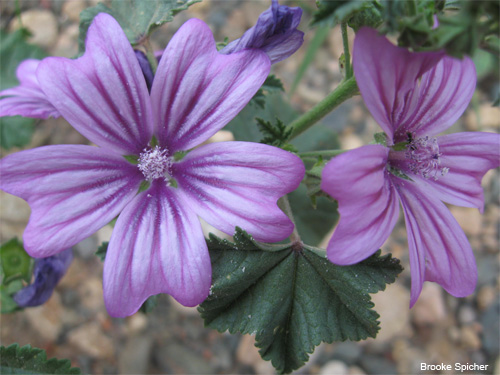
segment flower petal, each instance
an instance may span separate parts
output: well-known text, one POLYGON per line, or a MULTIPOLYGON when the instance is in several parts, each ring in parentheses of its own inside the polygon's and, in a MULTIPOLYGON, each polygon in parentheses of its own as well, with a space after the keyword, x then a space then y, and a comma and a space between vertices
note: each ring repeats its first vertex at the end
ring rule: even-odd
POLYGON ((418 181, 422 189, 425 189, 428 195, 433 195, 441 200, 454 205, 477 208, 483 213, 484 205, 483 189, 481 185, 481 181, 485 173, 489 170, 500 166, 500 134, 492 133, 472 132, 468 133, 458 133, 441 136, 437 138, 441 155, 441 162, 440 166, 449 168, 447 174, 436 179, 424 179, 418 176, 411 177, 418 181))
POLYGON ((33 273, 34 277, 33 283, 18 291, 13 297, 14 301, 21 307, 30 307, 42 305, 50 298, 55 288, 68 269, 73 259, 72 249, 67 249, 56 255, 45 258, 36 259, 33 273))
POLYGON ((250 100, 268 75, 270 68, 270 60, 264 52, 257 50, 248 50, 229 55, 223 55, 217 52, 214 39, 210 30, 201 20, 191 19, 178 30, 163 53, 153 83, 151 95, 158 126, 156 134, 161 145, 168 148, 173 153, 180 150, 187 150, 202 143, 228 123, 250 100))
POLYGON ((447 292, 456 297, 465 297, 474 291, 477 279, 477 269, 473 253, 467 238, 457 222, 443 203, 435 196, 426 194, 418 188, 415 183, 399 183, 397 189, 403 208, 407 227, 412 281, 410 307, 417 301, 424 281, 434 281, 441 285, 447 292))
POLYGON ((219 52, 225 54, 231 54, 246 49, 256 48, 265 51, 273 64, 283 60, 291 55, 302 45, 304 32, 297 30, 302 14, 302 9, 298 7, 290 7, 278 4, 278 0, 272 0, 272 5, 258 17, 257 24, 245 32, 242 37, 230 43, 219 52))
POLYGON ((400 118, 407 105, 407 95, 417 84, 417 79, 439 62, 444 53, 439 52, 431 52, 411 53, 406 49, 397 47, 388 41, 384 36, 380 36, 376 30, 364 27, 356 34, 353 50, 353 68, 361 94, 368 108, 372 115, 392 142, 395 131, 400 125, 400 118))
POLYGON ((405 107, 399 111, 401 117, 396 121, 400 124, 397 133, 396 142, 405 140, 408 131, 418 136, 430 136, 438 134, 450 127, 463 113, 467 107, 474 93, 476 84, 476 70, 473 62, 468 56, 461 60, 446 56, 434 67, 422 75, 420 82, 414 89, 409 92, 405 107))
POLYGON ((181 162, 174 164, 173 175, 186 198, 185 200, 197 214, 214 227, 232 235, 237 225, 250 233, 257 241, 274 242, 287 238, 293 230, 293 224, 279 208, 276 203, 280 197, 296 189, 304 175, 304 167, 302 161, 296 156, 286 151, 267 145, 243 142, 227 142, 205 145, 190 152, 181 162))
POLYGON ((109 14, 99 13, 91 24, 87 35, 85 55, 76 60, 61 58, 47 58, 42 61, 37 71, 37 76, 43 90, 51 102, 74 128, 91 141, 98 145, 122 154, 139 154, 151 139, 153 130, 153 121, 148 89, 137 58, 127 38, 117 22, 109 14))
POLYGON ((399 216, 399 207, 397 198, 392 185, 386 174, 386 168, 388 153, 388 149, 379 145, 369 145, 342 154, 329 161, 322 171, 321 189, 338 201, 340 220, 327 248, 327 256, 331 262, 342 265, 347 265, 357 263, 366 258, 378 250, 390 235, 399 216))
POLYGON ((27 252, 34 257, 46 257, 66 249, 86 238, 108 223, 119 214, 122 209, 136 194, 143 176, 137 168, 118 155, 92 146, 76 145, 59 145, 42 147, 9 155, 0 161, 0 189, 22 198, 28 202, 32 211, 30 219, 24 233, 24 245, 27 252))
POLYGON ((197 215, 186 208, 186 204, 180 199, 177 190, 168 187, 160 180, 156 180, 148 190, 141 193, 127 206, 119 217, 112 235, 105 260, 103 285, 105 303, 110 316, 122 317, 134 314, 149 296, 161 293, 168 293, 185 306, 194 306, 202 302, 208 295, 211 282, 211 267, 208 250, 197 215))
POLYGON ((29 59, 23 61, 16 70, 16 74, 20 83, 19 86, 10 88, 0 91, 0 97, 5 97, 0 100, 0 117, 20 115, 25 117, 29 117, 45 119, 51 116, 56 118, 60 116, 59 112, 50 102, 41 88, 35 74, 41 60, 29 59))

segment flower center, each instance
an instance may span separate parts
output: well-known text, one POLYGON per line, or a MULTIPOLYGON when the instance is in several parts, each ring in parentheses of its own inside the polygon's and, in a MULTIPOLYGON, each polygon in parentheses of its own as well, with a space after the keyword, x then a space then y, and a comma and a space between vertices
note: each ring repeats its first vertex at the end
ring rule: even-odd
POLYGON ((435 180, 440 176, 446 175, 450 168, 440 166, 441 162, 441 155, 436 138, 429 138, 428 136, 417 138, 415 139, 413 136, 409 135, 405 153, 405 157, 408 162, 408 167, 413 173, 418 174, 427 179, 431 177, 435 180))
POLYGON ((155 148, 145 148, 139 156, 139 160, 138 169, 142 172, 144 176, 147 181, 151 182, 156 179, 160 178, 164 178, 167 182, 171 179, 170 170, 172 163, 172 158, 168 156, 168 153, 166 149, 163 149, 158 146, 153 147, 155 148))

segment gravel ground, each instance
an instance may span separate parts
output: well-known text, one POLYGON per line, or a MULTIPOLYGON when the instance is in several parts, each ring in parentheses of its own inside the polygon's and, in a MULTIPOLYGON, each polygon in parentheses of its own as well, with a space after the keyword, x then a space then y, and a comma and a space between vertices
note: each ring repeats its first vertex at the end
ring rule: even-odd
MULTIPOLYGON (((126 319, 113 319, 108 316, 104 307, 102 293, 102 262, 93 255, 100 242, 109 238, 111 228, 105 228, 75 247, 75 260, 52 297, 45 305, 1 317, 1 345, 27 344, 46 349, 48 357, 68 358, 85 373, 98 374, 210 374, 215 373, 274 374, 271 364, 260 359, 252 336, 221 334, 203 327, 203 322, 194 308, 185 308, 167 296, 160 296, 158 308, 147 315, 140 313, 126 319)), ((448 295, 437 284, 427 283, 417 304, 409 311, 409 270, 406 234, 402 218, 393 234, 383 247, 383 252, 390 252, 402 261, 406 271, 386 291, 373 296, 382 327, 377 338, 358 343, 348 342, 319 345, 307 365, 295 373, 300 374, 386 374, 455 373, 455 371, 420 372, 420 363, 435 364, 474 363, 488 365, 488 370, 480 374, 500 374, 499 349, 499 239, 500 189, 499 170, 488 172, 484 180, 486 203, 484 215, 473 209, 449 207, 471 241, 479 268, 479 281, 475 294, 459 300, 448 295)), ((36 0, 20 1, 24 26, 33 27, 32 42, 42 47, 51 55, 72 57, 77 53, 78 15, 85 7, 95 5, 95 1, 36 0)), ((187 19, 197 17, 208 22, 218 40, 236 38, 254 24, 259 14, 269 6, 265 1, 205 1, 178 15, 173 23, 163 26, 154 34, 153 41, 157 48, 163 48, 175 30, 187 19)), ((293 106, 300 111, 308 110, 338 84, 341 78, 337 62, 342 50, 340 31, 334 28, 292 98, 293 106)), ((378 127, 364 106, 360 98, 356 96, 324 119, 324 124, 338 130, 343 148, 354 148, 370 142, 378 127)), ((477 92, 469 109, 454 127, 453 131, 474 130, 500 132, 500 110, 490 107, 493 86, 498 87, 497 78, 486 76, 479 83, 477 92)), ((15 236, 21 237, 29 216, 29 206, 21 200, 0 191, 0 234, 2 243, 15 236)), ((61 119, 40 121, 30 148, 50 144, 71 144, 88 142, 61 119)), ((293 57, 273 67, 274 72, 289 88, 313 33, 308 29, 306 20, 301 28, 306 32, 306 44, 293 57)), ((12 30, 19 26, 14 14, 15 1, 0 0, 0 27, 12 30)), ((311 9, 315 8, 314 1, 302 2, 311 9)))

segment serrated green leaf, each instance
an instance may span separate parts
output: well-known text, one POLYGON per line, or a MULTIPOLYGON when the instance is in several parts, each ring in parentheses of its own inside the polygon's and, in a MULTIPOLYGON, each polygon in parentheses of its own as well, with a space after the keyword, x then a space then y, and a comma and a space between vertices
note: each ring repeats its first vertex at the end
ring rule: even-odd
POLYGON ((276 370, 286 374, 303 365, 316 346, 323 342, 358 340, 376 336, 379 329, 378 315, 373 309, 369 294, 384 290, 386 284, 393 282, 402 269, 398 261, 389 255, 381 257, 379 252, 359 264, 351 266, 337 266, 328 261, 323 250, 301 245, 265 245, 255 242, 249 235, 237 228, 234 244, 211 235, 208 241, 213 270, 211 294, 200 306, 199 310, 207 326, 222 332, 227 330, 232 333, 254 334, 263 359, 271 361, 276 370))
POLYGON ((44 350, 32 347, 28 345, 21 347, 17 344, 13 344, 8 347, 0 346, 0 373, 5 374, 37 374, 41 375, 50 374, 81 374, 81 370, 78 368, 71 367, 71 362, 66 359, 59 360, 54 358, 47 360, 46 353, 44 350))
POLYGON ((267 77, 265 81, 261 87, 253 97, 249 104, 253 104, 263 109, 265 108, 266 98, 266 94, 268 94, 277 91, 284 91, 283 82, 282 84, 281 80, 272 74, 267 77))
POLYGON ((356 12, 364 8, 368 4, 372 1, 348 0, 338 0, 334 1, 328 0, 317 0, 318 9, 313 16, 312 25, 323 25, 332 27, 342 22, 348 21, 351 16, 356 12))
MULTIPOLYGON (((19 64, 24 60, 32 58, 35 59, 42 59, 47 55, 37 46, 26 43, 27 31, 23 28, 9 34, 0 29, 0 91, 19 84, 16 75, 16 70, 19 64)), ((34 119, 17 116, 0 118, 0 145, 2 148, 9 149, 13 147, 22 147, 30 142, 34 129, 34 119)))
POLYGON ((177 13, 202 0, 112 0, 110 8, 101 3, 96 6, 84 10, 80 15, 80 20, 79 49, 82 54, 85 49, 85 40, 88 28, 96 15, 102 12, 112 15, 120 24, 132 45, 139 43, 151 33, 156 28, 172 20, 177 13))
POLYGON ((278 147, 280 147, 286 144, 291 134, 291 129, 287 129, 284 123, 277 117, 274 124, 270 121, 266 121, 260 118, 256 118, 258 128, 265 137, 259 141, 262 143, 278 147))
POLYGON ((26 252, 21 242, 16 238, 14 238, 0 246, 0 256, 3 279, 2 284, 6 285, 14 278, 20 278, 28 282, 31 280, 32 263, 32 259, 26 252))

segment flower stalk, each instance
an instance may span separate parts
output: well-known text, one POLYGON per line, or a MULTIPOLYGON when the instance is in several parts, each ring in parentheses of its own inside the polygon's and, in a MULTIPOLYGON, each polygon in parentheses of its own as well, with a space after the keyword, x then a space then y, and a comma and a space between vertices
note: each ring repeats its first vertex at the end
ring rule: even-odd
POLYGON ((355 78, 352 77, 341 82, 337 88, 330 93, 327 97, 310 110, 294 121, 287 126, 287 130, 292 129, 290 140, 296 137, 308 129, 341 104, 348 99, 358 94, 359 92, 355 78))
POLYGON ((349 47, 347 28, 347 23, 342 21, 341 26, 341 30, 343 43, 345 62, 345 79, 347 79, 351 78, 353 74, 352 69, 350 56, 349 47))

